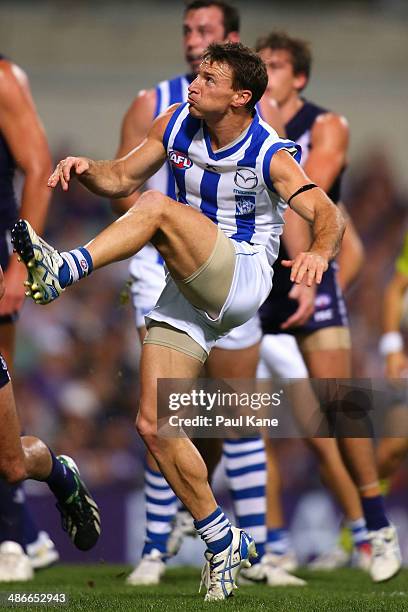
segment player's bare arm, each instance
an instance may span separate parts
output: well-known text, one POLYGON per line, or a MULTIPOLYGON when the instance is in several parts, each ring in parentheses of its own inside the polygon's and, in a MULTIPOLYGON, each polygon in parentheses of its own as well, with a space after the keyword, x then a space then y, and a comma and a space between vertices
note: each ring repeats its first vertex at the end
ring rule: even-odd
MULTIPOLYGON (((304 166, 305 171, 312 180, 327 192, 332 186, 335 179, 347 162, 347 153, 349 142, 349 131, 347 119, 334 113, 325 113, 316 119, 311 136, 312 148, 304 166)), ((363 263, 363 247, 350 218, 346 216, 346 228, 338 259, 339 263, 339 282, 343 291, 355 279, 359 272, 363 263)))
MULTIPOLYGON (((312 146, 310 150, 306 161, 303 167, 305 173, 311 181, 323 189, 326 193, 330 191, 334 181, 341 171, 345 164, 349 137, 349 132, 346 120, 342 117, 333 113, 325 113, 317 118, 313 126, 311 137, 312 146)), ((284 230, 284 237, 285 243, 291 256, 293 255, 293 251, 298 252, 308 248, 312 240, 309 227, 299 215, 291 214, 287 211, 287 223, 284 230)))
MULTIPOLYGON (((345 163, 349 137, 348 125, 345 119, 333 113, 325 113, 317 118, 313 127, 311 136, 312 146, 303 169, 311 180, 328 192, 345 163)), ((286 221, 283 236, 284 243, 291 259, 293 259, 297 253, 308 250, 312 239, 309 225, 289 208, 286 214, 286 221)), ((283 330, 304 324, 314 312, 315 286, 308 286, 303 283, 293 287, 290 293, 290 297, 297 300, 299 305, 296 311, 280 326, 283 330)), ((345 276, 347 280, 358 272, 360 259, 357 250, 358 244, 352 240, 357 236, 346 230, 347 237, 350 241, 349 247, 357 247, 351 249, 353 257, 347 260, 351 265, 344 265, 345 276), (353 266, 356 261, 357 269, 353 266)), ((344 247, 342 243, 341 253, 344 247)))
MULTIPOLYGON (((311 242, 310 226, 289 207, 285 213, 285 224, 282 237, 284 243, 290 259, 294 259, 296 255, 300 252, 308 250, 311 242)), ((298 305, 295 312, 282 323, 280 327, 284 331, 293 327, 303 326, 313 314, 315 301, 316 285, 308 286, 303 282, 293 286, 289 294, 290 298, 297 301, 298 305)), ((264 95, 260 103, 262 118, 282 137, 286 136, 284 124, 278 105, 274 99, 269 95, 264 95)))
POLYGON ((339 202, 338 206, 344 215, 346 222, 346 227, 337 261, 339 265, 338 278, 339 285, 342 291, 345 292, 357 277, 363 266, 364 260, 364 247, 352 220, 348 214, 343 204, 339 202))
POLYGON ((311 136, 311 149, 304 165, 304 169, 309 178, 327 192, 331 189, 334 181, 345 165, 347 161, 347 152, 349 141, 349 130, 347 122, 345 118, 334 113, 324 113, 317 118, 313 126, 311 136))
POLYGON ((271 179, 279 193, 286 201, 290 201, 290 206, 312 226, 312 243, 309 250, 298 254, 295 259, 287 263, 291 268, 291 278, 292 282, 300 283, 305 277, 307 285, 311 286, 314 281, 320 283, 324 272, 328 266, 328 261, 336 255, 340 247, 345 224, 342 214, 326 195, 323 190, 317 187, 294 195, 306 185, 311 183, 310 179, 287 151, 278 151, 272 158, 270 168, 271 179))
POLYGON ((397 271, 387 286, 384 296, 383 307, 383 331, 384 333, 380 342, 380 349, 384 356, 386 361, 386 375, 390 378, 399 378, 402 374, 408 370, 408 359, 403 350, 403 341, 399 331, 403 308, 403 300, 405 293, 408 288, 408 276, 402 273, 397 271))
POLYGON ((120 159, 97 161, 84 157, 69 157, 59 163, 48 181, 49 187, 55 187, 60 182, 63 190, 67 191, 71 177, 76 177, 83 185, 96 194, 112 198, 127 197, 142 186, 162 165, 166 158, 166 152, 162 141, 167 124, 178 105, 174 105, 155 120, 145 140, 137 147, 120 159))
MULTIPOLYGON (((38 232, 43 230, 50 197, 46 184, 47 178, 51 169, 51 159, 44 130, 35 108, 27 77, 19 67, 7 60, 0 60, 0 130, 17 165, 24 175, 24 180, 20 211, 22 217, 26 218, 38 232)), ((13 255, 11 259, 7 270, 4 275, 7 292, 0 306, 0 315, 18 311, 24 301, 24 288, 22 283, 26 275, 24 268, 13 255)))
MULTIPOLYGON (((119 147, 116 153, 116 158, 121 158, 143 142, 146 137, 149 128, 152 124, 154 119, 154 112, 156 104, 156 90, 142 90, 134 100, 125 115, 122 123, 119 147)), ((125 213, 134 203, 140 194, 135 191, 130 197, 114 199, 111 203, 113 211, 120 215, 125 213)))

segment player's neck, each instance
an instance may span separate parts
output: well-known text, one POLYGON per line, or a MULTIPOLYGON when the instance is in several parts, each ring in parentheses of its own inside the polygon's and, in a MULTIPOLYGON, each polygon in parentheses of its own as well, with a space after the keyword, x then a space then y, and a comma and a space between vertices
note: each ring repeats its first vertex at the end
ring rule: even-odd
POLYGON ((286 124, 297 114, 304 104, 303 100, 297 92, 291 96, 285 101, 279 105, 279 110, 280 110, 283 122, 286 124))
POLYGON ((236 140, 249 126, 253 122, 253 118, 250 114, 244 113, 246 114, 225 115, 221 118, 213 117, 206 118, 206 123, 208 130, 212 147, 214 151, 225 147, 236 140))

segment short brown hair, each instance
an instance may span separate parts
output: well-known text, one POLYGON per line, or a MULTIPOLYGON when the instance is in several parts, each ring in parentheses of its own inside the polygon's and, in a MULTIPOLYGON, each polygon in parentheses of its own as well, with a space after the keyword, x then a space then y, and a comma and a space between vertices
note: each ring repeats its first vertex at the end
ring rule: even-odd
POLYGON ((242 89, 247 89, 251 91, 252 97, 246 106, 251 112, 264 93, 267 85, 268 80, 266 68, 265 64, 257 54, 249 48, 240 43, 227 42, 223 44, 218 43, 214 43, 208 46, 203 55, 203 61, 211 63, 216 62, 222 64, 226 64, 232 69, 232 86, 235 91, 242 89))
POLYGON ((189 11, 204 8, 208 8, 214 6, 218 7, 221 11, 223 16, 224 33, 226 37, 230 32, 239 32, 240 28, 240 16, 237 8, 221 0, 193 0, 185 4, 184 15, 189 11))
POLYGON ((273 31, 272 32, 257 39, 255 47, 258 52, 264 49, 279 50, 287 50, 291 56, 294 75, 304 74, 309 80, 312 62, 312 56, 309 42, 302 39, 289 36, 285 31, 273 31))

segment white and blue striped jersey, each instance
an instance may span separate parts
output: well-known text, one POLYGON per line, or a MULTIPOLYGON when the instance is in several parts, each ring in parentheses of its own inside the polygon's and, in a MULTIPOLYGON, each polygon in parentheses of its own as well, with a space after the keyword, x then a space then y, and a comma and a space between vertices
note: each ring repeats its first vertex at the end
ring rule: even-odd
MULTIPOLYGON (((178 76, 173 79, 160 82, 156 88, 156 106, 154 116, 155 118, 173 104, 178 103, 186 102, 188 94, 188 88, 190 81, 187 76, 178 76)), ((169 165, 167 162, 162 168, 149 179, 145 185, 147 189, 153 189, 158 190, 162 193, 174 199, 176 198, 174 178, 169 165)))
MULTIPOLYGON (((163 112, 170 106, 176 103, 181 103, 187 101, 188 91, 188 87, 191 81, 188 75, 180 75, 171 79, 160 82, 155 88, 156 96, 156 105, 154 113, 154 119, 163 112)), ((176 200, 175 181, 168 162, 161 167, 159 171, 146 181, 145 188, 157 190, 176 200)), ((152 264, 158 263, 162 266, 163 260, 158 252, 151 244, 147 244, 132 258, 130 266, 130 272, 132 276, 136 278, 142 274, 139 268, 138 261, 146 261, 152 264)))
POLYGON ((217 151, 213 151, 205 122, 190 115, 187 102, 178 107, 171 117, 164 134, 163 141, 176 183, 176 194, 178 201, 199 210, 219 226, 227 236, 237 241, 243 241, 265 247, 269 262, 273 263, 278 254, 279 242, 276 237, 282 233, 286 204, 274 189, 269 173, 271 158, 277 150, 286 149, 299 161, 300 157, 300 147, 292 141, 280 139, 275 131, 256 114, 247 130, 238 137, 236 141, 217 151))

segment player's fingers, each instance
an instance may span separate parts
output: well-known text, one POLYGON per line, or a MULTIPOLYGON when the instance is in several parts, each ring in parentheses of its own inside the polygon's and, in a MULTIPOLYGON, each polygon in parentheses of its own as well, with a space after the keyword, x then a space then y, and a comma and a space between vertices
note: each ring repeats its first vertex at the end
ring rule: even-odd
POLYGON ((295 282, 296 277, 298 273, 298 271, 302 263, 302 259, 301 258, 297 258, 294 260, 292 260, 292 263, 290 275, 290 281, 295 282))
POLYGON ((280 329, 285 330, 294 327, 302 325, 303 321, 303 316, 298 312, 300 311, 297 311, 281 324, 280 329))
POLYGON ((62 166, 60 166, 59 171, 59 177, 62 189, 65 191, 68 189, 68 184, 66 180, 65 179, 64 172, 62 166))
POLYGON ((317 267, 316 274, 316 283, 319 284, 321 283, 324 272, 326 271, 328 266, 327 265, 326 263, 322 263, 317 267))
POLYGON ((311 287, 315 281, 318 282, 317 279, 317 267, 313 264, 308 266, 307 273, 307 287, 311 287))
POLYGON ((291 267, 292 267, 294 260, 281 260, 281 265, 288 268, 291 267))
POLYGON ((54 187, 58 184, 59 180, 59 172, 58 165, 50 176, 47 183, 49 187, 54 187))
POLYGON ((71 168, 76 165, 76 159, 71 157, 67 157, 64 161, 62 165, 62 170, 63 176, 66 182, 67 184, 70 180, 71 168))
POLYGON ((89 169, 89 163, 86 161, 88 160, 80 159, 76 161, 75 168, 77 174, 81 174, 87 170, 89 169))
MULTIPOLYGON (((299 268, 298 269, 295 276, 293 280, 294 283, 300 284, 307 274, 308 272, 308 265, 307 261, 303 261, 299 268)), ((307 285, 310 286, 309 282, 307 282, 307 285)), ((307 276, 307 281, 308 281, 308 277, 307 276)))

